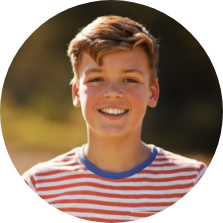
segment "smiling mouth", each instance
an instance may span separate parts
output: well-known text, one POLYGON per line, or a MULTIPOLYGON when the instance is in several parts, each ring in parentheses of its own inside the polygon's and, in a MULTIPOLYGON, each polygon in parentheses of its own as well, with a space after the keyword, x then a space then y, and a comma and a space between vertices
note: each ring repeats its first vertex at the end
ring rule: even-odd
POLYGON ((127 110, 124 112, 120 114, 111 114, 104 112, 101 111, 101 110, 97 110, 101 113, 107 115, 120 116, 125 114, 130 110, 127 110))
POLYGON ((106 114, 117 115, 124 114, 128 112, 128 110, 122 109, 118 109, 107 108, 99 110, 100 112, 106 114))

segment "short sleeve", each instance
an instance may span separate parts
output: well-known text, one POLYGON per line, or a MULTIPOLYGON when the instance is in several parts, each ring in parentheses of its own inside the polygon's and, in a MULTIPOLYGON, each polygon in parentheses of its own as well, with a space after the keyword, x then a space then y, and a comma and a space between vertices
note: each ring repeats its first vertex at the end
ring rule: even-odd
POLYGON ((206 165, 203 163, 202 162, 196 178, 195 181, 195 185, 197 183, 204 174, 207 169, 206 165))
POLYGON ((31 168, 30 170, 26 171, 22 176, 23 179, 30 188, 35 192, 36 192, 35 182, 34 178, 34 174, 31 168))

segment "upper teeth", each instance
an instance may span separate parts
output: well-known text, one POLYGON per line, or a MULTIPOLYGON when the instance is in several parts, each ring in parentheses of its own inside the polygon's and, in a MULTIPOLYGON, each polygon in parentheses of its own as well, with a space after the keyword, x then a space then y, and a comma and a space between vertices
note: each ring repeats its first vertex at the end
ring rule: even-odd
POLYGON ((105 108, 107 109, 101 109, 102 112, 110 114, 121 114, 125 112, 125 110, 123 109, 113 109, 109 108, 111 109, 105 108))

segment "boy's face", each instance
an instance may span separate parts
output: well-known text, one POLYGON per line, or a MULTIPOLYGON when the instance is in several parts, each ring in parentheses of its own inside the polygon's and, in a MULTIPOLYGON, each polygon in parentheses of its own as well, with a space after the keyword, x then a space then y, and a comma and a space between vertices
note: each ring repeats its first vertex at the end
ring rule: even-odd
POLYGON ((113 52, 105 54, 102 58, 102 65, 100 66, 91 58, 89 54, 83 52, 81 56, 81 60, 79 68, 79 88, 75 83, 73 87, 73 99, 74 106, 81 106, 83 115, 86 121, 88 130, 90 133, 107 138, 115 138, 129 135, 139 133, 141 132, 142 121, 146 111, 147 105, 151 107, 155 107, 158 99, 159 91, 158 81, 157 79, 151 84, 149 83, 150 69, 148 65, 148 59, 142 48, 135 48, 134 50, 113 52))

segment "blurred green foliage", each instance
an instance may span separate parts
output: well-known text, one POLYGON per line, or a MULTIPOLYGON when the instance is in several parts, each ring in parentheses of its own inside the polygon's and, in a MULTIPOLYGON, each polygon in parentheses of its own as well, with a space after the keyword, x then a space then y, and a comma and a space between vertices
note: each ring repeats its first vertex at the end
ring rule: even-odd
MULTIPOLYGON (((160 12, 148 7, 134 3, 118 1, 99 1, 78 6, 64 11, 42 24, 24 43, 13 60, 5 80, 1 101, 1 121, 3 134, 7 148, 11 145, 19 147, 68 150, 87 141, 85 123, 81 115, 81 110, 72 106, 71 88, 69 83, 73 76, 71 66, 66 53, 69 42, 77 33, 82 28, 99 16, 114 14, 129 17, 145 25, 155 37, 160 39, 160 56, 159 73, 160 95, 158 106, 154 109, 149 108, 144 119, 142 134, 142 139, 147 143, 152 143, 171 151, 183 153, 193 152, 214 153, 218 143, 222 122, 222 102, 221 93, 217 77, 210 60, 204 50, 193 36, 182 26, 171 18, 160 12)), ((211 34, 207 32, 210 38, 213 42, 211 34)))
POLYGON ((86 130, 86 126, 83 118, 79 118, 81 115, 81 110, 79 109, 66 114, 66 120, 61 121, 56 119, 52 120, 43 115, 37 113, 25 108, 18 108, 16 109, 2 102, 2 106, 3 108, 1 118, 2 116, 2 122, 4 138, 7 147, 19 148, 26 149, 39 149, 56 150, 62 152, 70 150, 72 148, 77 147, 85 143, 87 139, 86 130))

